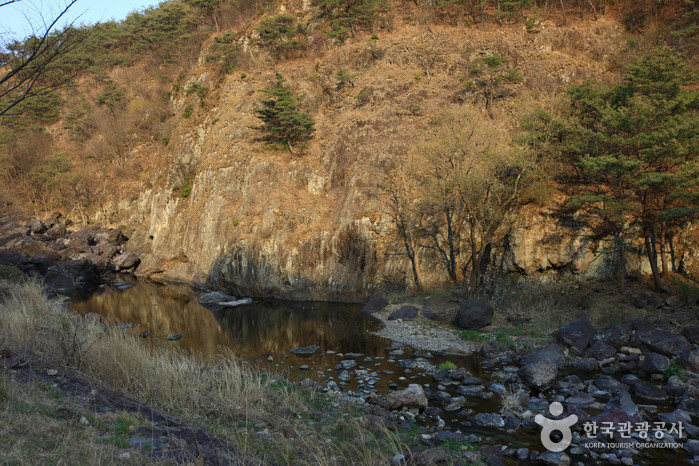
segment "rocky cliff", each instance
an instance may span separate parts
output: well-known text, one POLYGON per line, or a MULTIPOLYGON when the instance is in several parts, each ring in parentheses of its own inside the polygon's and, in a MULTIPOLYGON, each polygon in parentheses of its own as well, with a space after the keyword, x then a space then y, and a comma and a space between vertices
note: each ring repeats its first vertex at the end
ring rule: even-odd
MULTIPOLYGON (((494 53, 509 57, 513 66, 522 71, 524 82, 504 87, 495 103, 496 120, 503 125, 513 125, 513 116, 532 99, 553 95, 568 84, 590 78, 607 80, 619 72, 618 56, 627 42, 621 28, 614 22, 603 20, 565 27, 544 24, 539 34, 528 34, 524 27, 498 28, 483 25, 477 28, 433 26, 430 31, 408 24, 371 41, 366 37, 344 45, 275 64, 316 122, 316 135, 300 154, 272 148, 257 140, 255 111, 263 88, 269 87, 275 72, 264 65, 265 53, 247 45, 247 36, 240 37, 250 61, 233 74, 219 75, 202 56, 187 80, 212 89, 203 104, 195 108, 191 118, 181 120, 165 154, 156 155, 158 168, 137 198, 121 212, 136 229, 129 247, 143 259, 137 273, 161 279, 197 282, 243 295, 288 297, 298 299, 357 300, 384 290, 403 289, 410 283, 409 265, 392 238, 393 229, 378 187, 395 161, 431 135, 430 119, 445 107, 465 103, 482 107, 478 92, 466 90, 459 78, 468 74, 468 66, 480 57, 494 53), (340 85, 334 75, 340 67, 357 73, 351 83, 340 85), (187 183, 189 195, 183 198, 180 187, 187 183)), ((564 224, 551 215, 553 209, 536 206, 523 213, 513 225, 504 250, 495 250, 493 260, 505 271, 532 274, 562 268, 584 277, 609 276, 608 239, 593 237, 590 231, 574 223, 564 224)), ((446 274, 426 256, 421 263, 424 284, 431 286, 445 282, 446 274)), ((175 113, 180 115, 189 100, 183 94, 170 100, 175 113)), ((646 271, 638 250, 630 261, 632 270, 646 271)))

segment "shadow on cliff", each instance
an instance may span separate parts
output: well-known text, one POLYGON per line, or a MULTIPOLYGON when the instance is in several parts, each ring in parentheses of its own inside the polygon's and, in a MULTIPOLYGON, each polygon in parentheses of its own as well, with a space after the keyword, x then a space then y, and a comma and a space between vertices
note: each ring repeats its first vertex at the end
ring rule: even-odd
POLYGON ((292 245, 287 245, 269 240, 265 243, 236 243, 233 249, 215 259, 207 274, 205 285, 210 288, 224 291, 242 297, 255 297, 310 301, 349 302, 364 302, 378 293, 405 286, 401 283, 391 284, 386 279, 385 267, 378 259, 373 241, 362 234, 357 224, 349 224, 331 236, 314 238, 292 245))

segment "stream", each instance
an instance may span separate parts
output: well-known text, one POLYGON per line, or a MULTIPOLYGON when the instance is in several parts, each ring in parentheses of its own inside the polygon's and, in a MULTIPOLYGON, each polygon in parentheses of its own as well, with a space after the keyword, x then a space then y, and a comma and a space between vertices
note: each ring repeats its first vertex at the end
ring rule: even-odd
MULTIPOLYGON (((407 427, 412 422, 425 427, 433 427, 443 420, 448 430, 461 432, 474 443, 481 445, 507 445, 509 449, 525 448, 542 451, 538 427, 519 428, 508 433, 503 429, 481 427, 465 420, 477 413, 498 413, 502 404, 491 383, 506 385, 517 369, 509 360, 487 360, 476 354, 464 357, 446 356, 404 347, 374 334, 383 325, 377 318, 360 312, 362 305, 319 302, 297 302, 274 300, 254 300, 252 304, 238 306, 220 311, 211 311, 198 303, 203 292, 186 285, 162 284, 134 279, 127 283, 108 284, 92 295, 74 298, 71 303, 72 310, 82 314, 95 313, 120 322, 119 331, 136 334, 149 333, 144 342, 164 340, 171 334, 181 334, 183 338, 167 343, 204 356, 220 354, 225 347, 255 367, 268 370, 296 382, 309 378, 345 399, 361 403, 373 393, 385 395, 391 390, 403 389, 414 383, 422 385, 427 393, 446 392, 452 398, 442 402, 431 397, 429 407, 439 407, 439 414, 431 415, 427 409, 415 417, 401 418, 407 427), (434 379, 433 374, 446 359, 466 369, 469 376, 483 379, 484 393, 465 393, 458 382, 434 379), (301 357, 291 353, 290 349, 315 345, 319 347, 310 357, 301 357), (449 409, 447 404, 458 399, 462 400, 457 409, 449 409)), ((645 457, 655 464, 668 460, 667 453, 653 452, 645 457)), ((588 462, 589 458, 572 455, 573 459, 588 462)), ((508 463, 515 458, 505 458, 508 463)))

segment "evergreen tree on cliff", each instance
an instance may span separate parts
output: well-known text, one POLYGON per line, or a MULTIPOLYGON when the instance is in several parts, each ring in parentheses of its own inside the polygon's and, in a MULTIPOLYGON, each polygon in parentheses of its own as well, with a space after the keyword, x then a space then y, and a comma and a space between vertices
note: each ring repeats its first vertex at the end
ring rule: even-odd
POLYGON ((288 146, 293 153, 293 147, 297 142, 309 139, 315 130, 313 118, 298 109, 299 105, 288 87, 284 85, 285 80, 281 74, 277 72, 275 85, 270 89, 265 89, 261 91, 272 97, 260 100, 262 107, 256 110, 256 117, 262 120, 263 124, 258 126, 251 126, 251 128, 259 130, 265 133, 265 139, 271 142, 282 142, 288 146))
MULTIPOLYGON (((696 90, 696 77, 685 59, 667 48, 653 48, 638 58, 628 67, 623 81, 613 87, 590 83, 572 88, 573 116, 577 128, 573 154, 587 182, 588 191, 579 198, 614 226, 619 242, 623 245, 626 226, 635 225, 639 227, 650 264, 656 289, 660 288, 660 272, 667 272, 667 250, 675 227, 695 217, 699 198, 699 166, 697 162, 699 123, 697 113, 699 94, 696 90)), ((623 248, 620 257, 623 275, 623 248)))

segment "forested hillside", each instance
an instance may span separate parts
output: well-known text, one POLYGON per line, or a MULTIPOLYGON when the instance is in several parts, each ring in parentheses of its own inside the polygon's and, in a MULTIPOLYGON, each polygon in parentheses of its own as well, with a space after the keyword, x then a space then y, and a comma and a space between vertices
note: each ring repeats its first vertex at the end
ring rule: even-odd
POLYGON ((241 0, 175 0, 130 16, 124 21, 53 31, 46 37, 3 44, 0 90, 0 201, 5 212, 28 215, 59 211, 84 224, 123 225, 143 262, 138 272, 156 277, 205 283, 251 294, 324 299, 354 299, 381 290, 418 289, 462 281, 474 292, 489 274, 504 271, 530 275, 553 271, 620 281, 649 274, 656 288, 674 272, 696 278, 697 149, 696 10, 695 2, 446 0, 405 2, 316 0, 281 3, 241 0), (52 60, 28 62, 38 51, 52 60))

